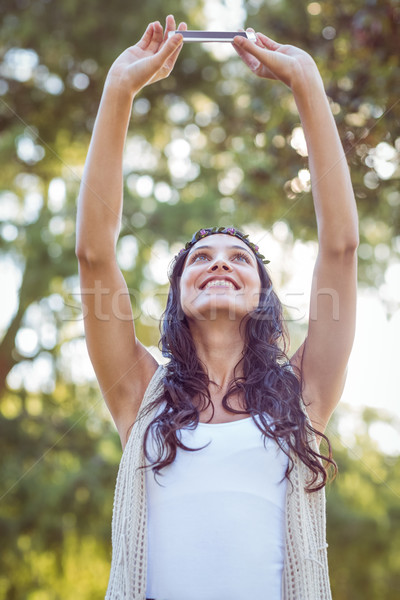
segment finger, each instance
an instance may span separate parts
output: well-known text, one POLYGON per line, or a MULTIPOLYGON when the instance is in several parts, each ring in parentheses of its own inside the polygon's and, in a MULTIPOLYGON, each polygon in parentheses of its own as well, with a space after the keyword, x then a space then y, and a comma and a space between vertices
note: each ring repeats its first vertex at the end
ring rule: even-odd
POLYGON ((138 43, 137 45, 142 49, 144 50, 148 47, 150 43, 152 38, 153 28, 153 23, 150 23, 147 27, 142 37, 138 43))
POLYGON ((176 30, 176 25, 174 17, 172 14, 171 14, 166 17, 166 24, 165 29, 164 40, 165 42, 168 38, 168 32, 176 30))
POLYGON ((157 21, 153 23, 153 33, 151 41, 148 47, 150 51, 156 53, 163 41, 163 28, 160 22, 158 21, 157 21))
POLYGON ((257 74, 262 65, 265 70, 263 76, 268 78, 277 79, 273 68, 276 61, 276 55, 274 51, 271 51, 266 48, 262 48, 244 37, 235 37, 234 42, 237 52, 242 51, 244 54, 243 59, 252 71, 257 74))
POLYGON ((243 51, 247 52, 256 58, 264 64, 268 61, 268 56, 274 53, 266 48, 259 47, 260 46, 244 37, 240 36, 236 36, 233 41, 234 44, 243 51))
MULTIPOLYGON (((173 68, 180 52, 181 52, 183 45, 181 43, 172 55, 169 60, 171 63, 171 69, 173 68)), ((187 30, 187 25, 185 22, 181 22, 178 27, 178 31, 183 31, 187 30)))
POLYGON ((261 47, 262 48, 264 48, 264 46, 257 36, 256 32, 255 32, 254 28, 250 27, 249 27, 244 30, 243 28, 239 28, 238 31, 253 33, 256 35, 256 41, 252 43, 254 43, 261 47))
POLYGON ((156 65, 156 69, 160 69, 164 64, 175 52, 181 48, 183 42, 183 38, 180 34, 176 34, 168 39, 168 40, 159 51, 154 55, 153 59, 156 65))
POLYGON ((246 29, 246 32, 250 32, 255 34, 256 36, 256 41, 252 43, 254 43, 259 46, 259 47, 264 48, 264 46, 260 39, 258 38, 257 34, 256 34, 254 29, 249 27, 249 28, 246 29))
MULTIPOLYGON (((174 17, 171 14, 167 19, 171 16, 173 18, 169 21, 167 21, 165 34, 164 37, 164 41, 165 43, 168 39, 168 33, 171 31, 182 31, 187 30, 187 25, 185 22, 181 22, 178 27, 177 29, 174 17)), ((180 52, 180 48, 178 52, 179 53, 180 52)))
MULTIPOLYGON (((243 32, 250 32, 255 34, 255 30, 253 28, 249 27, 245 29, 242 28, 238 28, 238 31, 243 32)), ((257 41, 252 43, 257 43, 260 47, 264 47, 263 46, 258 39, 255 40, 257 41)), ((243 37, 241 36, 240 36, 238 37, 243 37)))
MULTIPOLYGON (((172 70, 182 49, 183 45, 184 44, 180 44, 178 47, 169 58, 168 61, 168 67, 172 70)), ((183 31, 187 29, 187 27, 186 23, 181 23, 179 26, 178 31, 183 31)))
POLYGON ((239 56, 243 61, 250 69, 250 70, 255 71, 260 64, 260 63, 257 59, 242 48, 237 46, 234 42, 233 46, 235 50, 239 56))
POLYGON ((257 39, 261 41, 264 46, 270 50, 274 51, 278 49, 281 45, 279 44, 264 34, 258 31, 257 35, 257 39))

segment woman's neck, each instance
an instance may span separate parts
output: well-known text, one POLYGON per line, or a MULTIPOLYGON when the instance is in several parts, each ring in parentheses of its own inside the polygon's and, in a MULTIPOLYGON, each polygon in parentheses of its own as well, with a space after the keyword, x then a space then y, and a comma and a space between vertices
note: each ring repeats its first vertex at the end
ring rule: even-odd
MULTIPOLYGON (((244 342, 243 338, 236 323, 224 321, 208 321, 198 322, 189 325, 198 357, 204 366, 209 379, 216 384, 216 388, 214 392, 218 391, 225 392, 234 375, 235 368, 243 356, 244 342)), ((235 375, 240 376, 243 370, 239 367, 236 371, 235 375)))

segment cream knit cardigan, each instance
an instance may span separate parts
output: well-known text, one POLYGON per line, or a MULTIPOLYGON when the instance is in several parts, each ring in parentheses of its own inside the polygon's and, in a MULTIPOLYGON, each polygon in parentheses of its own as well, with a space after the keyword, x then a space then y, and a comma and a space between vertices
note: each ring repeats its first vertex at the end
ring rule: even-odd
MULTIPOLYGON (((145 469, 137 471, 137 467, 146 464, 143 449, 143 438, 145 430, 154 417, 154 411, 136 420, 123 454, 120 464, 115 492, 112 522, 112 559, 110 577, 105 600, 146 600, 147 549, 147 510, 145 476, 145 469)), ((294 489, 288 482, 286 500, 286 534, 285 557, 282 581, 282 600, 331 600, 327 556, 325 502, 324 488, 320 491, 307 494, 304 489, 309 473, 308 468, 294 455, 294 467, 289 477, 294 489)), ((160 365, 149 384, 142 402, 141 410, 157 397, 164 373, 164 368, 160 365)), ((317 449, 315 437, 309 442, 317 449)), ((268 589, 264 598, 268 599, 268 589)))

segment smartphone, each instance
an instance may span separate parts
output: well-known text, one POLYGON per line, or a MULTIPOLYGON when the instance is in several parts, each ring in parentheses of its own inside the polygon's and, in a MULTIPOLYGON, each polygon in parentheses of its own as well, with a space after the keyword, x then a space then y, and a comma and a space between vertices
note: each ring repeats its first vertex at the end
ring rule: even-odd
POLYGON ((170 37, 177 33, 182 34, 184 42, 233 42, 233 39, 237 36, 241 36, 245 37, 251 41, 255 42, 257 38, 255 32, 241 31, 200 31, 183 31, 170 31, 167 36, 170 37))

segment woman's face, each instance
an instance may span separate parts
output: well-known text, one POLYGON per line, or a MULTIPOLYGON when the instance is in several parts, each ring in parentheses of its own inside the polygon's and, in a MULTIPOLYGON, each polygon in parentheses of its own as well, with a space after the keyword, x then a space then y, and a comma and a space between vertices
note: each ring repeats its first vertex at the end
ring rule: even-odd
POLYGON ((223 315, 231 320, 238 320, 258 306, 261 286, 256 258, 250 248, 237 237, 224 234, 213 234, 198 241, 191 249, 186 259, 180 282, 181 302, 182 308, 185 314, 189 319, 214 320, 223 315))

